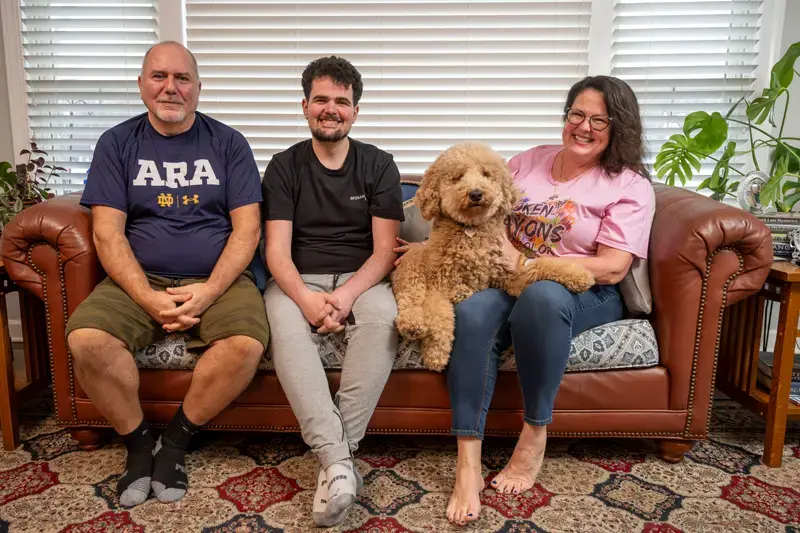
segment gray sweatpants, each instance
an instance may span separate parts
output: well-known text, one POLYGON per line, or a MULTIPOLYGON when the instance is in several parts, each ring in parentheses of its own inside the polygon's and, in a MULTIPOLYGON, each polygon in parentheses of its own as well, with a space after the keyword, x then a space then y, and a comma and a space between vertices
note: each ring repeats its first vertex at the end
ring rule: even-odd
MULTIPOLYGON (((389 282, 382 282, 363 293, 355 302, 352 309, 356 324, 347 326, 345 339, 348 343, 342 369, 340 387, 333 400, 310 325, 297 305, 271 280, 264 294, 264 300, 271 333, 271 352, 277 375, 301 428, 302 437, 316 455, 323 468, 352 456, 362 438, 393 366, 398 342, 398 334, 394 324, 397 312, 395 299, 389 282)), ((353 273, 337 275, 302 275, 302 279, 311 290, 331 293, 335 287, 343 284, 353 273)))

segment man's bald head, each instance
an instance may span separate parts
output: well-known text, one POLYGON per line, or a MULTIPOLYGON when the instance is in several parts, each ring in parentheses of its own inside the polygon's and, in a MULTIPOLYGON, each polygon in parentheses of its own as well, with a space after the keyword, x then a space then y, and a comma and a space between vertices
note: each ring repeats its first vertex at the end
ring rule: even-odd
POLYGON ((150 47, 145 54, 143 59, 141 73, 145 75, 148 58, 153 50, 159 47, 166 46, 174 46, 183 50, 189 57, 191 61, 191 65, 193 66, 195 79, 199 80, 199 72, 197 62, 195 57, 190 50, 180 43, 175 41, 167 40, 158 43, 150 47))

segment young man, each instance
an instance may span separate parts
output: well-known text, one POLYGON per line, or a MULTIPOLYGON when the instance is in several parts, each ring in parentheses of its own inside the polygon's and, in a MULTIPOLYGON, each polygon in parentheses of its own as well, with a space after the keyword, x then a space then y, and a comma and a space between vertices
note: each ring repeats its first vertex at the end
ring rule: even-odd
POLYGON ((159 501, 178 501, 189 487, 184 467, 184 453, 193 434, 235 399, 250 382, 268 342, 268 325, 258 289, 243 272, 253 256, 260 236, 259 205, 261 198, 258 172, 250 147, 240 133, 196 111, 201 86, 194 56, 179 43, 164 42, 151 47, 144 59, 138 87, 148 111, 106 131, 97 143, 81 203, 92 209, 94 241, 100 261, 108 275, 77 308, 67 324, 67 341, 74 359, 77 379, 96 407, 122 436, 128 452, 126 467, 117 487, 120 504, 131 507, 146 500, 152 488, 159 501), (195 337, 189 346, 208 347, 196 366, 183 404, 156 443, 138 401, 138 371, 131 353, 175 331, 187 331, 195 337))
POLYGON ((399 173, 391 155, 375 147, 347 137, 357 117, 363 87, 360 74, 346 59, 328 56, 310 63, 302 75, 303 96, 302 107, 313 137, 273 156, 261 183, 265 199, 262 215, 265 221, 267 263, 273 277, 263 297, 272 330, 272 354, 277 375, 300 424, 302 435, 321 463, 313 516, 318 525, 330 526, 343 521, 347 509, 354 501, 361 481, 352 461, 352 452, 357 448, 392 368, 399 337, 393 324, 398 310, 387 277, 397 255, 392 251, 403 215, 399 173), (345 326, 348 345, 338 392, 333 401, 314 337, 345 326))

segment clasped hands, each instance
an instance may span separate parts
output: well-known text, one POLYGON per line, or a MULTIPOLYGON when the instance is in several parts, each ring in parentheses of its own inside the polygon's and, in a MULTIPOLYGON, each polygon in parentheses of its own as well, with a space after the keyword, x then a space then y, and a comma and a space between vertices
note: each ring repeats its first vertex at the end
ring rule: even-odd
POLYGON ((330 293, 313 291, 307 288, 300 296, 298 304, 304 316, 309 323, 318 328, 317 333, 321 334, 341 332, 344 328, 344 322, 351 311, 355 298, 345 287, 341 286, 330 293))
POLYGON ((142 306, 152 318, 162 325, 163 329, 169 333, 188 330, 200 322, 199 316, 214 302, 217 296, 214 290, 206 283, 195 283, 179 287, 168 287, 164 290, 153 290, 145 299, 142 306))

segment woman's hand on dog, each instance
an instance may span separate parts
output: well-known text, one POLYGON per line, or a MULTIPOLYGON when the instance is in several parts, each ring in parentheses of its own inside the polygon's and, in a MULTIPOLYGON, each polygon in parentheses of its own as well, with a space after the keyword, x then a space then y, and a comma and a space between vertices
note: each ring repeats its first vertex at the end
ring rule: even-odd
POLYGON ((397 237, 398 246, 393 248, 393 251, 399 255, 394 264, 396 268, 401 262, 405 254, 413 247, 425 245, 426 243, 425 241, 421 242, 410 243, 399 237, 397 237))

